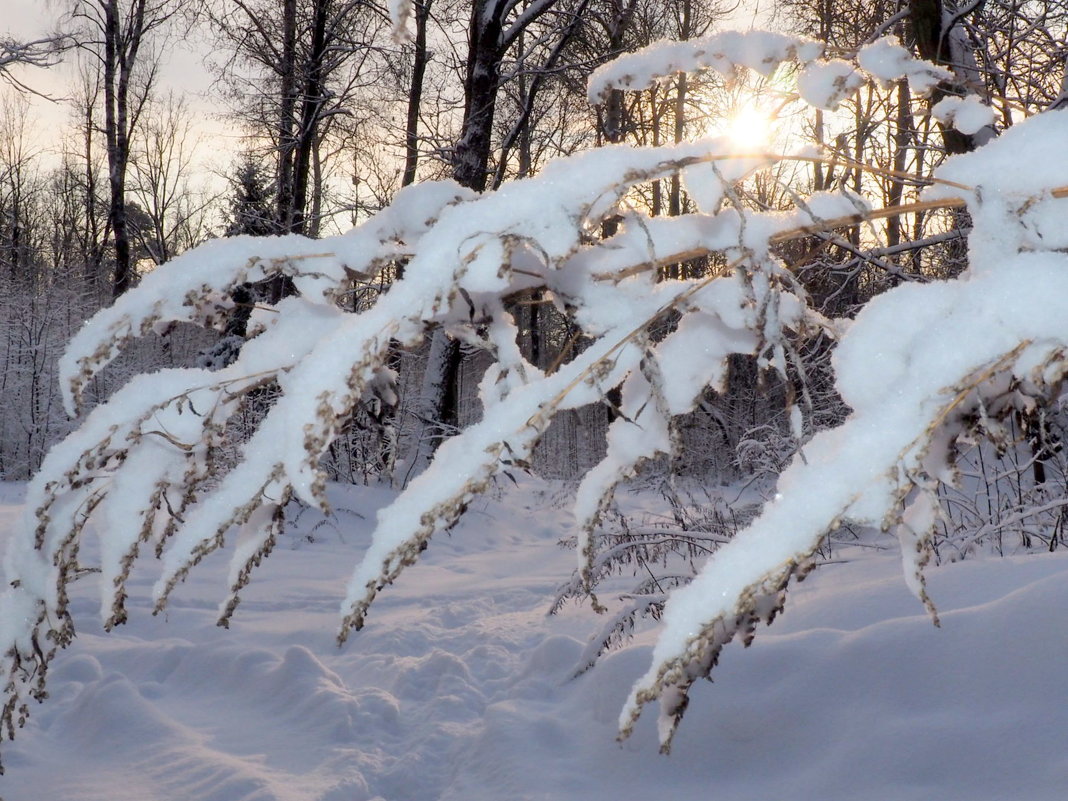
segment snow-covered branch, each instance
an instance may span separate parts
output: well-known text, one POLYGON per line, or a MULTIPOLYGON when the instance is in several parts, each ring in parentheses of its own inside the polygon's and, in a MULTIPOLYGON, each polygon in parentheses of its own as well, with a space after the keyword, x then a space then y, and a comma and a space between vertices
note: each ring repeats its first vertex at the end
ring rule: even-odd
MULTIPOLYGON (((100 519, 102 616, 107 627, 124 621, 125 582, 141 548, 152 547, 162 561, 152 597, 157 611, 201 558, 237 539, 219 622, 226 625, 253 570, 271 550, 289 497, 326 508, 321 458, 362 398, 392 399, 391 347, 416 345, 430 325, 441 326, 486 350, 494 360, 479 388, 484 418, 440 447, 430 467, 380 516, 371 545, 353 574, 342 608, 341 641, 361 626, 377 594, 416 559, 430 535, 451 525, 496 474, 527 460, 557 412, 600 401, 619 384, 622 397, 604 461, 583 480, 576 502, 580 578, 587 583, 598 563, 592 533, 615 486, 647 459, 675 448, 674 421, 724 383, 728 356, 743 353, 786 377, 791 338, 846 328, 809 310, 803 287, 775 247, 793 238, 886 215, 852 193, 815 193, 787 212, 755 212, 742 206, 733 187, 753 172, 802 155, 738 156, 726 139, 710 139, 662 147, 606 147, 555 162, 536 176, 479 196, 448 181, 409 187, 386 210, 346 235, 323 240, 237 238, 210 243, 168 263, 91 321, 72 341, 62 365, 65 400, 73 410, 86 384, 132 339, 179 321, 224 327, 237 287, 285 275, 297 294, 254 311, 238 358, 221 370, 175 369, 138 377, 86 417, 80 428, 52 451, 28 490, 24 528, 6 556, 7 587, 0 599, 0 673, 8 679, 1 723, 10 737, 32 698, 44 698, 47 664, 74 635, 66 589, 80 569, 79 548, 89 520, 100 519), (534 288, 543 292, 591 344, 571 361, 547 373, 523 357, 506 300, 534 288), (667 220, 625 206, 627 193, 645 183, 680 175, 699 210, 667 220), (220 458, 230 421, 251 394, 269 383, 279 396, 231 465, 220 458), (405 274, 365 312, 344 311, 338 302, 353 285, 402 262, 405 274), (725 267, 698 279, 657 281, 656 266, 714 254, 725 267), (609 218, 619 230, 604 236, 609 218)), ((627 734, 646 702, 662 700, 662 743, 669 744, 693 681, 709 672, 726 642, 772 619, 826 533, 845 519, 898 531, 908 583, 930 608, 921 573, 936 513, 935 484, 952 478, 952 445, 966 432, 1052 396, 1068 369, 1062 298, 1068 296, 1068 237, 1062 225, 1068 164, 1058 153, 1068 131, 1068 112, 1052 112, 1020 124, 981 151, 945 163, 924 207, 967 205, 973 221, 969 271, 956 281, 903 285, 873 301, 849 328, 835 355, 838 391, 854 412, 842 426, 814 437, 781 478, 777 497, 752 524, 716 553, 694 581, 670 596, 653 665, 637 685, 620 721, 627 734)), ((863 81, 941 75, 888 39, 865 47, 858 61, 821 61, 818 44, 780 35, 731 33, 680 44, 656 45, 597 71, 589 85, 593 99, 615 86, 639 87, 679 70, 750 68, 768 74, 786 59, 800 64, 798 95, 814 107, 831 107, 863 81)))
POLYGON ((59 60, 59 56, 70 44, 66 36, 56 35, 31 41, 18 41, 6 38, 0 39, 0 72, 5 71, 18 64, 39 67, 48 67, 55 66, 59 60))
MULTIPOLYGON (((748 641, 760 621, 770 623, 783 604, 790 579, 801 574, 826 533, 844 520, 898 531, 908 585, 934 613, 922 581, 930 537, 939 513, 933 492, 938 481, 953 483, 953 452, 958 439, 1017 410, 1027 410, 1056 396, 1068 370, 1068 334, 1060 309, 1068 287, 1068 258, 1060 251, 1066 238, 1059 222, 1067 201, 1052 196, 1049 190, 1068 181, 1068 162, 1058 156, 1058 140, 1068 132, 1068 113, 1050 112, 1012 129, 978 152, 953 158, 938 172, 943 179, 980 184, 966 197, 975 227, 969 239, 970 268, 955 281, 904 285, 869 302, 840 343, 834 356, 837 390, 854 412, 842 426, 815 436, 805 447, 805 460, 795 460, 779 479, 776 496, 755 522, 721 549, 691 584, 675 593, 666 606, 663 630, 649 671, 635 687, 620 720, 621 732, 629 734, 644 703, 661 699, 661 740, 666 749, 685 708, 689 686, 712 669, 723 646, 739 633, 748 641)), ((952 189, 940 185, 928 191, 929 198, 946 197, 952 189)))
POLYGON ((62 53, 73 45, 70 39, 62 34, 55 35, 29 41, 19 41, 9 38, 0 38, 0 77, 20 90, 35 93, 30 87, 15 77, 13 68, 21 65, 42 68, 52 67, 59 63, 62 53))

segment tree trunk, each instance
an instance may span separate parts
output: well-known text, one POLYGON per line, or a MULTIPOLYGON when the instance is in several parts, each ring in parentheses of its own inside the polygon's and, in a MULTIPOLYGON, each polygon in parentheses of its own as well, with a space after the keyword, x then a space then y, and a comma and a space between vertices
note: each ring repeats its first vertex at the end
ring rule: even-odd
MULTIPOLYGON (((903 79, 898 82, 895 122, 893 168, 898 175, 891 178, 887 201, 890 206, 898 206, 902 203, 904 183, 903 175, 907 166, 907 155, 911 137, 912 119, 910 94, 907 79, 903 79)), ((900 216, 896 215, 887 219, 887 247, 896 247, 902 241, 902 222, 900 216)))
MULTIPOLYGON (((686 107, 689 84, 687 73, 681 73, 676 80, 676 95, 674 101, 674 143, 682 143, 686 122, 686 107)), ((669 184, 668 215, 674 217, 680 216, 682 212, 681 193, 681 179, 677 172, 672 174, 669 184)), ((681 7, 679 21, 679 40, 684 41, 692 37, 692 0, 683 0, 681 7)), ((671 275, 675 278, 680 277, 681 265, 671 265, 671 275)))
MULTIPOLYGON (((610 144, 622 143, 625 133, 624 108, 624 95, 621 89, 612 89, 607 97, 601 118, 602 129, 599 133, 603 141, 610 144)), ((629 0, 623 6, 616 5, 616 12, 609 34, 609 55, 613 56, 624 51, 624 39, 633 19, 636 2, 629 0)), ((617 410, 622 403, 621 384, 607 391, 605 407, 606 423, 610 424, 617 416, 617 410)), ((618 218, 611 218, 604 221, 602 225, 602 237, 607 238, 612 236, 618 231, 618 218)), ((654 191, 658 191, 658 184, 654 184, 654 191)))
POLYGON ((104 64, 105 133, 109 171, 109 215, 113 236, 115 263, 112 286, 113 296, 118 297, 130 287, 132 280, 132 271, 125 198, 125 182, 129 146, 127 128, 127 100, 131 63, 121 51, 121 35, 118 0, 109 0, 104 10, 104 64))
POLYGON ((419 121, 425 73, 428 62, 427 37, 427 23, 433 0, 414 0, 415 11, 414 18, 416 28, 414 40, 413 67, 408 99, 405 133, 405 162, 401 185, 406 186, 414 183, 418 164, 419 121))
MULTIPOLYGON (((465 104, 461 133, 453 152, 453 177, 459 184, 480 192, 485 190, 488 183, 494 118, 500 85, 500 65, 506 51, 527 25, 552 6, 552 2, 544 2, 522 23, 516 23, 506 40, 503 20, 514 4, 505 0, 473 0, 468 32, 469 44, 464 87, 465 104)), ((431 354, 445 359, 439 371, 433 362, 428 366, 443 383, 438 384, 430 400, 429 418, 437 424, 437 430, 432 438, 432 448, 436 449, 446 435, 459 426, 459 382, 462 371, 463 353, 458 344, 439 329, 433 335, 431 354)))
MULTIPOLYGON (((469 50, 465 83, 465 105, 461 135, 453 153, 454 179, 461 185, 480 191, 486 189, 491 148, 493 123, 499 86, 499 70, 502 54, 500 4, 497 0, 475 0, 472 5, 469 29, 469 50)), ((462 372, 463 354, 458 343, 439 329, 434 332, 424 388, 432 392, 427 417, 436 425, 431 437, 431 449, 435 450, 449 433, 459 426, 459 379, 462 372)))
MULTIPOLYGON (((942 0, 912 0, 910 19, 912 31, 920 57, 953 70, 954 66, 950 53, 949 30, 943 30, 944 9, 942 0)), ((975 150, 976 144, 974 137, 962 133, 951 126, 940 125, 941 134, 946 152, 951 155, 975 150)), ((964 95, 963 89, 954 82, 942 82, 935 87, 929 101, 932 107, 945 97, 951 95, 964 95)))
POLYGON ((313 153, 318 141, 318 129, 323 105, 325 101, 325 89, 323 71, 326 54, 326 28, 330 7, 330 0, 317 0, 314 9, 310 55, 305 66, 305 83, 301 98, 301 113, 296 137, 293 172, 293 193, 290 232, 305 234, 305 221, 313 153))
POLYGON ((279 67, 280 87, 280 101, 278 121, 278 157, 276 198, 278 227, 281 232, 289 232, 292 226, 294 198, 293 173, 295 144, 296 76, 296 0, 282 0, 283 7, 282 26, 282 57, 279 67))
POLYGON ((465 81, 465 106, 460 138, 455 147, 453 155, 454 179, 462 185, 481 192, 487 187, 492 140, 492 132, 500 80, 499 70, 502 56, 502 25, 500 3, 496 0, 476 0, 472 4, 469 32, 469 48, 465 81))
POLYGON ((459 343, 439 328, 433 334, 425 368, 417 412, 422 433, 416 445, 416 451, 410 469, 418 473, 427 465, 440 443, 455 430, 459 374, 461 363, 459 343), (450 418, 445 417, 447 412, 453 413, 450 418))
MULTIPOLYGON (((415 29, 412 77, 409 89, 405 133, 405 160, 401 185, 408 186, 415 182, 419 158, 418 141, 419 122, 425 73, 428 62, 427 37, 427 23, 433 0, 415 0, 415 29)), ((380 416, 381 432, 378 441, 377 461, 383 477, 390 478, 397 458, 396 406, 383 408, 380 416)), ((429 359, 421 397, 420 416, 433 415, 425 400, 444 390, 439 379, 434 377, 429 359)), ((425 423, 412 464, 422 470, 432 452, 425 423)), ((402 365, 400 345, 394 341, 390 345, 388 367, 399 374, 402 365)), ((396 278, 402 279, 406 264, 400 260, 396 265, 396 278)))

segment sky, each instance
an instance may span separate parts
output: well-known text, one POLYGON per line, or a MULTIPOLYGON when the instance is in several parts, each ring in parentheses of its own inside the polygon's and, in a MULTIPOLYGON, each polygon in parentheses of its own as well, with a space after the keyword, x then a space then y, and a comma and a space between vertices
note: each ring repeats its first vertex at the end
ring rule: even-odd
MULTIPOLYGON (((219 106, 211 100, 211 76, 202 61, 209 45, 202 38, 186 37, 167 45, 158 83, 159 92, 164 95, 169 90, 186 95, 196 118, 196 129, 201 139, 198 157, 205 172, 224 169, 226 159, 219 156, 237 150, 239 138, 218 116, 219 106)), ((20 68, 15 77, 43 96, 31 98, 32 116, 39 130, 44 133, 40 144, 46 148, 58 148, 60 134, 69 120, 69 109, 64 100, 74 73, 73 58, 68 56, 63 63, 48 69, 20 68)), ((0 0, 0 36, 23 40, 38 39, 54 30, 67 0, 0 0)))

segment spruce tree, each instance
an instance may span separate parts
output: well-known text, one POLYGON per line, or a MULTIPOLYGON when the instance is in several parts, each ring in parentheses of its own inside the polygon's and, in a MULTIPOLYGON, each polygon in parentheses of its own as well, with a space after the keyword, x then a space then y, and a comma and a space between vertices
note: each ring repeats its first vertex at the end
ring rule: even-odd
POLYGON ((233 194, 231 199, 227 225, 223 235, 232 236, 244 234, 260 236, 278 233, 274 217, 274 194, 269 177, 253 153, 245 152, 242 156, 236 170, 231 179, 233 194))

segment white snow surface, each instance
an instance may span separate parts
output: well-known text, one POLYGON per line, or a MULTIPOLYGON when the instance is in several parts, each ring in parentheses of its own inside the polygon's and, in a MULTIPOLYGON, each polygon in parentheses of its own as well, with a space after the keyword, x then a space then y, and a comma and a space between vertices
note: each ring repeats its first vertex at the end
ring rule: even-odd
POLYGON ((864 84, 864 78, 853 67, 850 63, 840 59, 833 59, 808 64, 797 78, 798 91, 802 99, 815 108, 835 110, 841 102, 864 84))
MULTIPOLYGON (((791 674, 740 687, 745 720, 760 721, 741 747, 717 740, 715 704, 684 725, 701 744, 671 770, 644 755, 654 733, 644 719, 623 751, 598 751, 614 715, 586 715, 618 677, 565 681, 588 621, 577 616, 547 623, 539 617, 560 571, 551 544, 567 530, 556 501, 535 500, 531 486, 505 504, 475 496, 498 469, 501 448, 527 453, 545 410, 593 401, 600 389, 581 380, 597 356, 611 356, 619 337, 674 297, 731 339, 707 352, 669 393, 658 388, 656 359, 626 383, 624 411, 636 415, 685 408, 702 381, 715 381, 728 344, 752 349, 751 325, 725 277, 700 294, 638 275, 614 283, 611 275, 693 241, 731 255, 743 250, 761 265, 746 292, 765 305, 772 336, 802 314, 786 294, 770 292, 769 237, 855 203, 850 197, 816 197, 797 213, 741 216, 734 212, 630 226, 603 244, 585 247, 582 224, 609 212, 626 183, 720 156, 708 141, 665 149, 605 148, 554 164, 537 177, 475 199, 449 183, 413 188, 372 224, 329 242, 231 240, 183 256, 179 293, 154 275, 79 333, 63 367, 74 389, 127 339, 169 320, 213 320, 227 286, 281 269, 291 274, 303 297, 278 305, 279 318, 224 371, 168 371, 132 382, 51 453, 30 495, 25 530, 5 559, 11 584, 0 635, 29 660, 34 611, 57 608, 55 574, 89 488, 76 481, 50 507, 39 553, 29 537, 50 471, 74 477, 87 444, 125 436, 148 421, 188 442, 194 416, 157 400, 222 392, 200 382, 253 381, 275 342, 289 346, 270 367, 285 394, 244 449, 244 461, 190 512, 166 555, 154 595, 162 598, 245 504, 277 496, 287 481, 306 500, 319 500, 315 458, 352 398, 373 381, 391 339, 413 342, 430 319, 447 325, 469 313, 455 298, 460 289, 474 309, 501 309, 499 297, 527 281, 501 262, 512 247, 559 296, 582 298, 576 318, 599 342, 560 372, 528 383, 510 377, 508 405, 487 391, 487 418, 442 448, 434 465, 399 502, 375 496, 336 499, 361 525, 320 527, 337 533, 301 548, 304 572, 294 577, 273 558, 243 605, 252 656, 241 634, 221 645, 204 630, 226 581, 206 563, 168 609, 180 632, 143 622, 108 642, 86 635, 57 665, 51 699, 15 747, 38 798, 121 798, 105 783, 126 775, 138 798, 281 799, 597 797, 662 796, 665 781, 683 798, 712 785, 737 798, 796 796, 800 779, 815 781, 820 798, 951 798, 959 785, 974 799, 998 787, 990 755, 1036 750, 996 775, 1026 767, 1010 797, 1040 797, 1044 787, 1063 787, 1064 762, 1042 747, 1062 726, 984 740, 975 733, 1014 715, 969 703, 957 717, 926 696, 932 677, 962 673, 939 662, 909 671, 900 694, 871 709, 866 685, 843 683, 838 661, 815 668, 838 693, 857 688, 844 713, 822 727, 807 718, 840 708, 803 681, 797 653, 790 656, 791 674), (459 500, 477 505, 458 530, 466 544, 442 548, 377 606, 368 631, 340 655, 326 647, 333 626, 309 627, 322 607, 335 609, 339 566, 361 561, 342 609, 356 608, 416 554, 403 548, 432 514, 446 527, 459 500), (344 277, 408 253, 409 274, 369 312, 349 318, 329 306, 344 277), (828 763, 802 747, 767 753, 781 734, 833 752, 828 763), (878 741, 871 721, 898 720, 905 742, 878 741), (381 507, 377 539, 368 545, 364 523, 381 507), (969 768, 938 785, 954 758, 969 768), (915 716, 900 718, 916 695, 926 701, 915 716), (414 628, 424 635, 414 644, 396 633, 414 628), (778 786, 768 765, 789 769, 778 786), (848 781, 848 797, 826 784, 848 781), (685 775, 699 754, 697 780, 685 775), (482 626, 478 614, 506 620, 482 626)), ((733 619, 752 586, 812 548, 841 517, 872 526, 903 523, 918 537, 932 519, 915 501, 902 518, 901 501, 949 464, 930 440, 984 375, 1042 388, 1061 379, 1068 258, 1063 254, 1066 112, 1051 112, 1018 124, 985 149, 948 160, 927 197, 964 196, 972 215, 968 270, 958 281, 902 285, 869 303, 835 351, 838 388, 854 413, 842 427, 818 434, 782 476, 777 499, 667 604, 662 635, 651 655, 644 639, 605 663, 620 665, 620 689, 636 676, 629 665, 653 659, 625 706, 623 723, 665 685, 665 715, 686 688, 713 621, 733 619)), ((724 52, 658 45, 593 77, 591 91, 657 77, 678 69, 728 62, 771 71, 784 58, 806 63, 798 89, 811 104, 832 108, 863 76, 846 60, 820 61, 795 39, 751 35, 714 40, 724 52)), ((1048 621, 1011 663, 994 658, 1042 613, 1012 606, 1010 629, 990 638, 984 621, 973 626, 984 652, 951 654, 966 667, 986 659, 1017 680, 1020 660, 1040 652, 1042 667, 1059 664, 1057 646, 1039 641, 1048 621)), ((603 488, 625 473, 636 458, 664 449, 666 430, 650 424, 647 435, 614 434, 603 488)), ((142 497, 183 462, 154 463, 155 444, 127 461, 115 485, 142 497)), ((96 539, 83 537, 83 564, 102 563, 105 582, 117 575, 131 531, 91 558, 96 539)), ((877 638, 857 653, 821 634, 805 649, 861 662, 886 644, 877 638)), ((105 531, 149 507, 119 498, 89 524, 105 531)), ((636 346, 628 341, 603 384, 611 386, 639 364, 636 346)), ((134 614, 149 605, 147 569, 139 566, 130 583, 134 614)), ((1055 685, 1043 685, 1043 701, 1028 709, 1027 723, 1062 706, 1055 685)), ((511 324, 498 314, 490 332, 509 341, 501 367, 517 363, 511 324)), ((101 592, 90 579, 73 612, 94 619, 101 592)), ((877 609, 882 621, 923 616, 919 605, 877 609)), ((864 605, 838 588, 825 612, 864 605)), ((908 650, 895 641, 878 664, 895 665, 908 650)), ((788 626, 773 629, 774 638, 816 636, 788 626)), ((662 355, 669 366, 684 357, 666 341, 662 355)), ((905 569, 914 590, 923 589, 910 556, 905 569)), ((711 209, 720 201, 711 185, 701 201, 711 209)), ((890 75, 884 52, 871 69, 890 75)), ((973 603, 997 608, 1010 594, 973 603)), ((908 644, 929 642, 908 626, 908 644)), ((712 180, 696 169, 687 184, 712 180)), ((241 548, 237 567, 258 546, 241 548)))
MULTIPOLYGON (((954 156, 936 170, 936 177, 973 185, 978 184, 997 193, 1029 196, 1068 185, 1068 160, 1063 157, 1063 138, 1068 130, 1068 110, 1060 109, 1043 112, 1009 128, 979 150, 954 156)), ((924 198, 929 199, 959 195, 960 191, 949 186, 935 185, 924 191, 924 198)))
POLYGON ((978 97, 973 94, 963 98, 951 96, 945 97, 931 109, 931 114, 936 120, 950 125, 962 133, 969 135, 974 135, 986 127, 993 125, 996 119, 995 111, 978 97))
POLYGON ((886 86, 899 78, 908 77, 911 90, 921 94, 927 94, 941 81, 952 79, 953 74, 948 70, 923 60, 914 58, 908 50, 901 45, 896 36, 885 36, 861 48, 857 54, 857 62, 867 73, 886 86))
MULTIPOLYGON (((633 680, 649 662, 650 631, 575 680, 570 677, 586 639, 601 624, 588 611, 569 606, 557 618, 544 615, 555 588, 569 573, 573 557, 555 543, 566 531, 565 488, 528 479, 480 499, 452 535, 435 538, 418 566, 380 599, 369 626, 340 651, 333 644, 339 588, 348 567, 367 546, 375 509, 392 499, 389 490, 332 486, 334 519, 307 511, 253 584, 228 633, 213 626, 226 559, 209 559, 174 596, 165 619, 149 616, 149 576, 133 575, 130 624, 105 637, 96 616, 99 594, 93 576, 75 584, 74 607, 81 635, 54 665, 50 698, 6 749, 0 792, 5 801, 435 801, 682 799, 870 799, 964 801, 1018 798, 1060 800, 1068 777, 1068 757, 1054 746, 1068 722, 1058 666, 1068 661, 1068 640, 1057 634, 1068 595, 1068 553, 960 563, 930 570, 927 587, 939 602, 943 627, 936 630, 902 583, 897 553, 841 553, 844 563, 824 566, 791 591, 785 615, 747 650, 729 648, 712 684, 701 686, 669 757, 659 755, 652 716, 621 746, 615 742, 616 715, 633 680)), ((21 485, 0 484, 0 526, 6 539, 20 514, 21 485)), ((630 508, 652 506, 652 496, 624 495, 630 508)))

